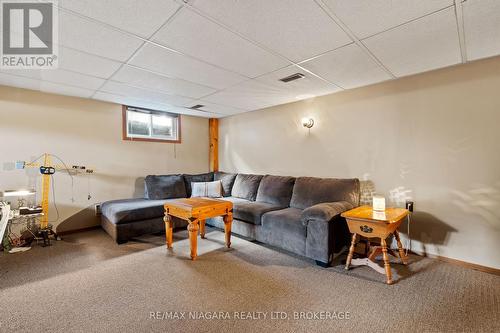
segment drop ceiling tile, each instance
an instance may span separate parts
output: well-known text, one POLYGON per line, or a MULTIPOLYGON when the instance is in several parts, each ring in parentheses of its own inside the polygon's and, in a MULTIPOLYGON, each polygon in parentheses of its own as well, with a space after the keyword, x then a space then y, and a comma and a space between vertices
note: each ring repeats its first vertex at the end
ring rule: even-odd
POLYGON ((295 61, 300 61, 352 42, 346 33, 313 1, 295 0, 279 1, 259 0, 245 1, 223 0, 216 1, 210 0, 198 0, 192 5, 236 31, 295 61))
POLYGON ((387 80, 392 77, 384 70, 357 45, 353 43, 349 45, 330 52, 306 62, 299 64, 303 67, 346 89, 358 87, 367 85, 387 80))
POLYGON ((465 41, 468 60, 474 60, 499 55, 500 53, 500 1, 496 0, 469 0, 463 3, 463 13, 464 21, 465 41))
POLYGON ((119 62, 93 55, 60 46, 59 51, 59 68, 73 71, 89 75, 106 79, 108 78, 120 67, 121 63, 119 62))
POLYGON ((71 14, 59 11, 59 43, 64 46, 108 58, 124 62, 144 43, 139 39, 109 28, 99 24, 71 14))
POLYGON ((328 83, 313 75, 299 67, 293 65, 264 75, 255 79, 255 80, 267 85, 271 85, 279 89, 289 96, 293 96, 293 100, 299 100, 332 93, 342 90, 338 87, 328 83), (290 82, 283 82, 279 80, 283 78, 298 73, 304 75, 304 77, 290 82))
POLYGON ((99 91, 94 94, 92 98, 98 100, 119 104, 131 106, 138 107, 146 108, 161 111, 169 111, 174 109, 174 107, 168 104, 158 103, 138 98, 134 98, 129 96, 126 96, 99 91))
POLYGON ((179 51, 204 60, 208 62, 249 77, 255 77, 288 65, 289 62, 280 57, 276 56, 205 18, 191 11, 184 9, 174 18, 172 22, 160 30, 153 38, 156 42, 179 51))
POLYGON ((113 76, 112 80, 149 89, 158 90, 170 94, 185 96, 195 98, 199 98, 217 91, 215 89, 179 79, 175 79, 153 73, 125 65, 113 76))
POLYGON ((206 101, 207 100, 196 100, 193 104, 189 105, 185 105, 188 107, 199 104, 204 106, 201 109, 201 110, 220 115, 229 115, 246 112, 247 111, 239 108, 222 105, 206 101))
POLYGON ((61 7, 109 24, 118 28, 138 35, 145 38, 149 38, 171 16, 176 12, 180 5, 170 0, 96 0, 59 0, 59 6, 61 7))
POLYGON ((456 64, 461 62, 461 57, 456 20, 453 7, 439 12, 409 23, 388 31, 366 39, 362 41, 384 65, 395 75, 399 77, 418 73, 452 65, 456 64))
POLYGON ((127 96, 134 98, 146 100, 157 103, 161 103, 165 104, 182 106, 193 101, 193 99, 176 95, 172 95, 166 94, 159 92, 136 87, 127 85, 120 83, 111 81, 107 81, 104 85, 99 91, 115 94, 127 96))
POLYGON ((76 87, 78 87, 93 90, 97 90, 106 80, 82 74, 61 69, 50 69, 34 70, 20 69, 12 70, 10 69, 1 71, 5 73, 34 79, 44 81, 76 87))
POLYGON ((209 118, 210 117, 220 117, 220 115, 208 112, 197 111, 188 109, 183 107, 177 107, 169 105, 158 103, 153 102, 146 100, 134 98, 127 96, 113 94, 99 91, 92 98, 96 100, 104 101, 118 104, 151 109, 153 110, 162 111, 180 114, 190 115, 209 118))
POLYGON ((203 100, 219 104, 226 105, 246 110, 247 111, 260 109, 293 101, 295 96, 283 90, 272 85, 265 84, 256 80, 249 80, 206 97, 203 100))
POLYGON ((28 78, 24 77, 20 77, 15 75, 4 73, 6 72, 0 72, 0 84, 6 86, 10 86, 19 88, 35 90, 39 90, 41 85, 41 81, 28 78))
POLYGON ((171 110, 169 110, 169 112, 181 114, 185 115, 189 115, 198 117, 209 118, 219 118, 223 116, 218 114, 204 111, 198 111, 185 108, 175 108, 171 110))
POLYGON ((110 102, 120 104, 134 106, 138 106, 131 103, 129 103, 125 100, 129 99, 129 101, 134 99, 127 98, 126 96, 125 96, 99 91, 97 91, 93 96, 92 98, 98 100, 110 102))
POLYGON ((325 0, 325 2, 330 8, 351 30, 358 38, 364 38, 386 30, 396 26, 426 15, 454 4, 454 0, 399 0, 395 1, 391 0, 325 0))
POLYGON ((245 77, 237 74, 211 65, 203 62, 183 55, 154 45, 148 44, 143 47, 133 58, 129 63, 135 66, 163 74, 170 77, 182 79, 210 87, 221 89, 228 87, 245 80, 245 77))
POLYGON ((41 84, 40 89, 43 93, 44 92, 63 95, 76 97, 89 98, 94 94, 94 90, 90 90, 77 87, 73 87, 71 86, 52 83, 43 81, 41 84))
POLYGON ((92 95, 94 91, 86 89, 53 83, 45 81, 42 81, 26 77, 22 77, 4 73, 0 73, 0 84, 3 85, 17 87, 19 88, 35 90, 50 93, 69 96, 88 98, 92 95))

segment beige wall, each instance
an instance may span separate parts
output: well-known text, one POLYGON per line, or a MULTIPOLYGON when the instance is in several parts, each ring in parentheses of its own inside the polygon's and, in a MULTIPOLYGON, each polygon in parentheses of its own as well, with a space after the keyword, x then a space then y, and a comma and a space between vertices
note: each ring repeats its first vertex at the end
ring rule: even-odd
MULTIPOLYGON (((116 104, 43 93, 33 91, 0 86, 0 190, 21 188, 35 184, 40 189, 41 178, 36 170, 12 170, 15 160, 29 160, 47 152, 57 155, 70 165, 85 165, 96 169, 94 176, 78 176, 74 178, 74 202, 72 202, 71 178, 63 172, 59 172, 54 176, 56 200, 60 213, 60 219, 53 225, 59 225, 58 230, 69 230, 94 225, 100 221, 93 216, 93 204, 112 199, 136 197, 143 195, 143 176, 150 174, 208 172, 208 119, 182 116, 182 143, 176 145, 168 143, 138 142, 122 141, 122 132, 121 106, 116 104), (87 200, 89 188, 92 198, 87 200)), ((55 217, 55 211, 51 204, 50 217, 52 221, 55 217)))
POLYGON ((416 206, 411 233, 413 251, 448 257, 500 269, 500 58, 486 60, 371 86, 222 119, 220 123, 220 170, 265 174, 318 176, 323 177, 356 177, 374 182, 377 191, 401 206, 406 198, 413 198, 416 206), (316 122, 310 132, 301 126, 300 119, 311 115, 316 122))

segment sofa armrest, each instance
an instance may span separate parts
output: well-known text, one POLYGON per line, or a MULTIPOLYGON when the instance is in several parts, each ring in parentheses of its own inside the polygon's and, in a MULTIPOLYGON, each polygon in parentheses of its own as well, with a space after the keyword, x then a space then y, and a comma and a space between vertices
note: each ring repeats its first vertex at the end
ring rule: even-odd
POLYGON ((350 209, 354 208, 354 205, 346 201, 322 203, 310 207, 302 211, 301 218, 301 222, 307 227, 306 246, 306 256, 315 260, 322 265, 329 265, 332 261, 335 254, 341 252, 344 246, 348 244, 349 236, 349 232, 345 220, 339 218, 341 213, 350 209), (330 222, 335 219, 334 223, 330 222))
POLYGON ((352 204, 346 201, 340 201, 336 202, 321 203, 304 209, 301 215, 301 221, 306 227, 310 221, 320 221, 327 222, 331 220, 336 216, 355 207, 352 204))

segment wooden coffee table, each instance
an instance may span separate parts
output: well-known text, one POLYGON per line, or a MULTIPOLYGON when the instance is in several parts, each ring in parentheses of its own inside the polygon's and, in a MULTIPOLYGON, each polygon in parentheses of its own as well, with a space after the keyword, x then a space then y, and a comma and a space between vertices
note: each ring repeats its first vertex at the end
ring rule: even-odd
POLYGON ((374 260, 382 252, 387 284, 392 284, 392 277, 388 255, 389 251, 393 256, 397 256, 392 250, 387 247, 386 239, 393 233, 397 242, 399 252, 399 256, 403 264, 407 264, 407 262, 399 235, 398 228, 410 211, 402 208, 388 208, 384 211, 380 212, 373 211, 372 206, 361 206, 341 214, 347 221, 349 229, 352 234, 352 239, 346 263, 345 269, 348 270, 350 265, 354 266, 367 265, 383 275, 384 271, 374 260), (376 246, 372 248, 367 258, 357 259, 352 259, 358 235, 368 238, 380 238, 381 242, 381 246, 376 246))
POLYGON ((232 202, 223 200, 207 198, 184 198, 170 201, 164 204, 165 212, 164 223, 165 221, 167 248, 172 249, 172 239, 173 227, 171 219, 174 216, 186 220, 189 224, 187 228, 189 233, 190 245, 191 259, 195 260, 197 256, 197 236, 199 230, 201 238, 205 238, 205 219, 219 216, 223 216, 225 229, 225 245, 229 248, 231 243, 230 242, 232 219, 232 210, 233 206, 232 202))

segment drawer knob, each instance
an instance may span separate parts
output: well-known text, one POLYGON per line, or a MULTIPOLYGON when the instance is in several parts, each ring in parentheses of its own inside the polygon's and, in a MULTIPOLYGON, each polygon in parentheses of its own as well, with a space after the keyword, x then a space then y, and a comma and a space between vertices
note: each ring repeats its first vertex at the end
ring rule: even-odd
POLYGON ((360 226, 360 230, 365 233, 372 233, 373 231, 373 229, 372 228, 367 226, 368 225, 362 225, 364 226, 360 226))

